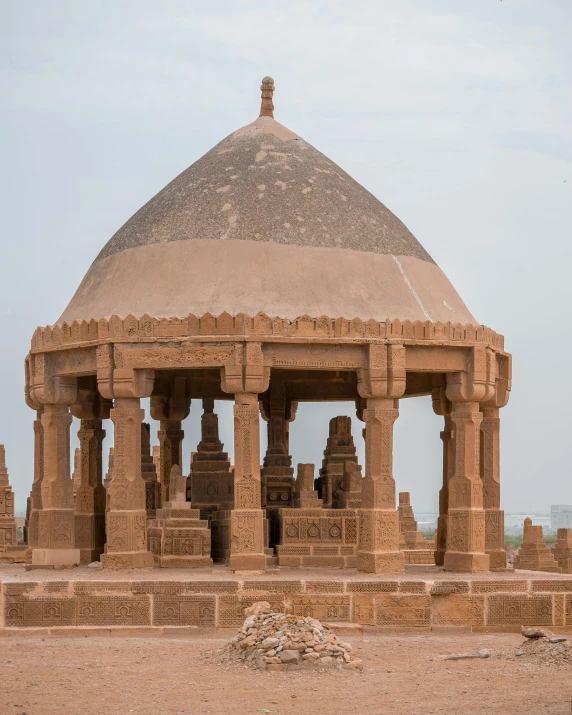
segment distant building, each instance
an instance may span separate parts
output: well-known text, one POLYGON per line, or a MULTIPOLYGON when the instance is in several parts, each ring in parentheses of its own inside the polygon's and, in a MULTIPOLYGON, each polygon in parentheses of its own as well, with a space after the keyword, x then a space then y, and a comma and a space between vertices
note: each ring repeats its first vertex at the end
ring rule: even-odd
POLYGON ((554 531, 560 528, 572 528, 572 505, 551 505, 551 527, 554 531))

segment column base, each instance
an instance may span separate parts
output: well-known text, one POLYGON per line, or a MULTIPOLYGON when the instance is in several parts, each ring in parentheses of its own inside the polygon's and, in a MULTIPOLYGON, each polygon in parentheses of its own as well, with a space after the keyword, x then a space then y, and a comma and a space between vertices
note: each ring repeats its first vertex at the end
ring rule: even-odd
POLYGON ((80 549, 54 549, 32 548, 32 565, 59 566, 72 566, 80 564, 80 549))
POLYGON ((265 570, 267 565, 266 556, 263 552, 262 554, 231 554, 228 560, 228 565, 231 570, 237 570, 241 571, 250 570, 265 570))
POLYGON ((439 566, 443 566, 444 564, 445 555, 446 551, 444 550, 439 549, 434 551, 434 559, 435 565, 439 566))
POLYGON ((488 554, 482 553, 474 553, 454 552, 448 551, 445 553, 444 564, 444 570, 460 572, 488 572, 490 569, 490 559, 488 554))
POLYGON ((358 552, 357 557, 357 570, 362 572, 373 573, 401 574, 405 572, 404 559, 404 554, 398 551, 396 552, 358 552))
POLYGON ((154 563, 152 552, 144 551, 139 552, 116 552, 106 553, 102 555, 100 560, 103 568, 138 568, 153 567, 154 563))
POLYGON ((507 567, 507 557, 505 549, 495 549, 493 550, 487 550, 486 553, 490 558, 490 569, 494 569, 501 568, 503 569, 507 567))

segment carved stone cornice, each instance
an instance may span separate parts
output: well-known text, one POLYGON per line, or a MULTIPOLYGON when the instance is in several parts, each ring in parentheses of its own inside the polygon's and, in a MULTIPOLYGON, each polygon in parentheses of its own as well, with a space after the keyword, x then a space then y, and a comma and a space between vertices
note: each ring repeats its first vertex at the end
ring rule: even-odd
POLYGON ((199 317, 192 314, 185 317, 158 318, 146 314, 138 318, 132 314, 124 318, 116 315, 98 320, 72 322, 37 328, 32 339, 31 352, 42 352, 67 346, 111 342, 167 342, 184 338, 225 338, 234 341, 238 338, 265 338, 265 340, 302 339, 343 341, 396 340, 400 342, 417 342, 483 344, 498 351, 504 351, 504 337, 485 326, 446 322, 386 320, 382 321, 340 318, 300 316, 293 321, 260 313, 253 317, 242 313, 233 316, 227 313, 215 316, 208 313, 199 317))

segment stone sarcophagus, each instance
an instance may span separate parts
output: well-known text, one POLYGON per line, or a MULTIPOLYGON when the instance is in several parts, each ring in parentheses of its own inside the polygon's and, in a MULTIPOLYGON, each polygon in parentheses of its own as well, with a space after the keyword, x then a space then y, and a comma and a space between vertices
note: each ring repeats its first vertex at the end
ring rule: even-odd
POLYGON ((357 562, 356 557, 358 526, 357 510, 350 509, 296 508, 287 508, 278 510, 280 541, 276 548, 279 566, 312 566, 355 567, 357 562))

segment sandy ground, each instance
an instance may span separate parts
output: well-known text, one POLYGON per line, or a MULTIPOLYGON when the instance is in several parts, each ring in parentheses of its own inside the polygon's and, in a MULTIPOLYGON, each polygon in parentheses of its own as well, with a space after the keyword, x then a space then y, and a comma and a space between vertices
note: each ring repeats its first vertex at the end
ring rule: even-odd
POLYGON ((34 637, 12 636, 0 639, 0 713, 13 715, 80 714, 206 714, 245 715, 249 713, 355 715, 445 713, 449 715, 473 713, 536 714, 560 715, 571 712, 572 678, 571 667, 550 667, 492 657, 485 660, 443 661, 439 655, 474 651, 483 648, 499 651, 520 645, 524 639, 517 634, 398 635, 344 638, 352 643, 365 664, 364 672, 303 670, 285 673, 269 673, 252 670, 242 665, 219 664, 208 654, 228 641, 229 636, 172 638, 34 637))

